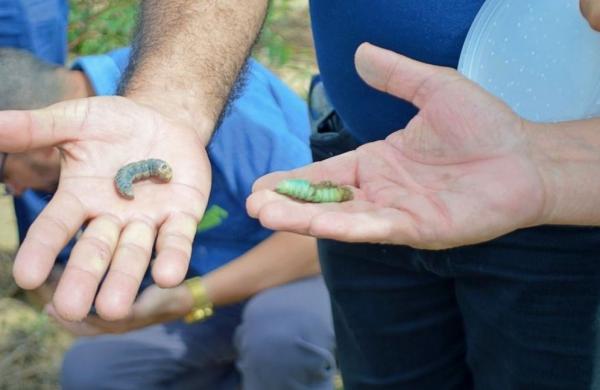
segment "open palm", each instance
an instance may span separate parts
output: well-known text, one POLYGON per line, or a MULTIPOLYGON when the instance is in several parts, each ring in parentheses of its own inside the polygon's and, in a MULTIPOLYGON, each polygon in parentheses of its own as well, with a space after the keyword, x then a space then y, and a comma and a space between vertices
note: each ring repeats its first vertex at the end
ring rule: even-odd
POLYGON ((453 70, 420 63, 394 53, 364 44, 357 52, 357 69, 365 81, 374 87, 414 103, 420 110, 404 129, 391 134, 387 139, 361 146, 355 151, 290 172, 272 174, 261 179, 255 186, 257 191, 248 200, 248 211, 269 228, 294 231, 319 237, 348 241, 404 244, 421 248, 438 249, 485 241, 518 228, 538 223, 542 217, 544 197, 543 182, 529 156, 522 120, 505 105, 453 70), (331 180, 354 187, 355 197, 353 201, 336 204, 309 204, 294 202, 270 191, 279 180, 289 177, 305 178, 314 181, 331 180))
POLYGON ((193 130, 146 107, 121 97, 99 97, 60 103, 42 110, 29 111, 9 111, 0 113, 0 150, 12 152, 54 145, 61 149, 61 175, 58 188, 53 198, 30 228, 15 260, 14 274, 18 284, 25 288, 36 288, 45 280, 59 252, 85 223, 86 228, 78 239, 54 296, 54 307, 64 319, 78 320, 86 316, 102 280, 102 285, 95 302, 99 314, 108 319, 123 318, 128 314, 149 263, 155 241, 158 254, 152 269, 155 282, 164 287, 176 286, 185 276, 197 223, 202 216, 210 189, 210 169, 204 146, 193 130), (134 185, 135 200, 121 198, 115 190, 114 177, 118 169, 128 163, 149 158, 159 158, 169 163, 173 170, 173 179, 167 184, 146 180, 134 185))

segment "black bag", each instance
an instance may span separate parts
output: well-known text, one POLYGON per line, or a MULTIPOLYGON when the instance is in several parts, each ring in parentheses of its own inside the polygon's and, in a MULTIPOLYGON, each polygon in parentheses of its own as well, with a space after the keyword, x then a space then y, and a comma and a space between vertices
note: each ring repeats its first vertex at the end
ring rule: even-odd
POLYGON ((332 106, 327 95, 324 87, 319 75, 312 77, 308 99, 309 119, 311 127, 310 145, 312 153, 313 161, 320 161, 355 149, 359 144, 345 128, 343 122, 332 106))

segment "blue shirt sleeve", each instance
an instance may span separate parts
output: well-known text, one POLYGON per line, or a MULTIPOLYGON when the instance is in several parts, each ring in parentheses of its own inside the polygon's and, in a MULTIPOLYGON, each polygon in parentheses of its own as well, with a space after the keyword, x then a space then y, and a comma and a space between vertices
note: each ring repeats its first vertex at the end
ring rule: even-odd
POLYGON ((131 51, 131 48, 120 48, 105 54, 80 57, 73 62, 72 69, 84 71, 97 95, 106 96, 115 94, 120 80, 128 64, 131 51))
POLYGON ((64 64, 67 56, 67 38, 68 16, 69 9, 67 0, 52 0, 38 1, 16 0, 1 0, 0 5, 0 47, 10 47, 24 49, 34 54, 45 61, 56 64, 64 64))
POLYGON ((265 174, 275 171, 292 169, 311 163, 311 155, 309 145, 309 124, 306 104, 300 98, 264 67, 255 61, 250 61, 245 85, 241 94, 233 104, 229 113, 216 133, 208 149, 211 162, 218 168, 225 179, 230 192, 244 201, 250 194, 254 181, 265 174))

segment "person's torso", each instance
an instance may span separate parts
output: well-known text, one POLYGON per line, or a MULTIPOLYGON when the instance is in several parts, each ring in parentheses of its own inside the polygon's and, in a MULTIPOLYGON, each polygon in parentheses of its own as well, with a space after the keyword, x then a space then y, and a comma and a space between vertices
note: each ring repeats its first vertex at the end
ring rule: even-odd
POLYGON ((333 105, 353 135, 362 143, 384 138, 393 131, 403 128, 416 112, 412 105, 374 90, 361 81, 354 67, 354 53, 361 42, 368 42, 401 53, 417 60, 443 66, 456 67, 465 37, 484 0, 310 0, 313 33, 321 77, 333 105))

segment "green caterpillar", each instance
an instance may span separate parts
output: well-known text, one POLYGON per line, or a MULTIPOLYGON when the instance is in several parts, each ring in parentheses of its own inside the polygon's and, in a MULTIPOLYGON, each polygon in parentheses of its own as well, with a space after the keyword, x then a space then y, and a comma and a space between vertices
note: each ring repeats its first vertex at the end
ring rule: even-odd
POLYGON ((149 159, 127 164, 119 169, 114 179, 115 185, 118 192, 121 196, 127 199, 134 199, 133 186, 133 182, 151 177, 155 177, 164 182, 170 181, 172 177, 172 168, 165 161, 158 159, 149 159))
POLYGON ((314 184, 306 180, 300 179, 288 179, 280 182, 274 190, 279 193, 290 197, 294 199, 315 203, 342 202, 353 199, 353 191, 348 187, 334 184, 330 181, 324 181, 314 184))

